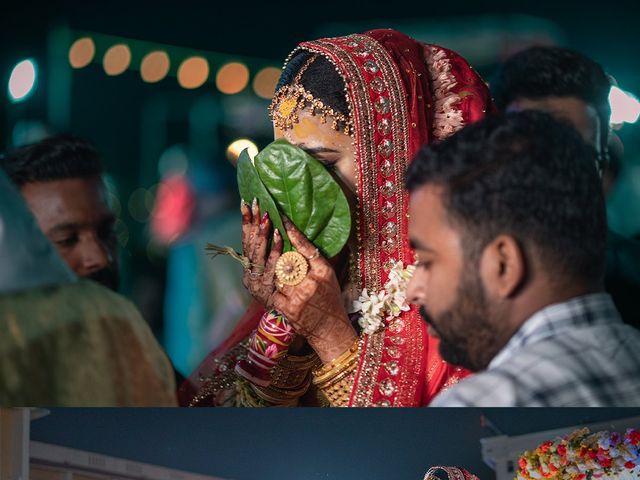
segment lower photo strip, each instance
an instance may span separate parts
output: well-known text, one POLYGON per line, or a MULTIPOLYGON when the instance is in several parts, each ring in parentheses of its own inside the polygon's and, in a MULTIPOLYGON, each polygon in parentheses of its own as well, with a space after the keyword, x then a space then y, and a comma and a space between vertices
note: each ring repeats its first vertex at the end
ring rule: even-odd
POLYGON ((292 480, 333 479, 481 480, 542 479, 575 480, 639 478, 640 470, 640 408, 595 409, 581 408, 547 409, 505 409, 279 410, 164 409, 0 408, 0 480, 292 480))

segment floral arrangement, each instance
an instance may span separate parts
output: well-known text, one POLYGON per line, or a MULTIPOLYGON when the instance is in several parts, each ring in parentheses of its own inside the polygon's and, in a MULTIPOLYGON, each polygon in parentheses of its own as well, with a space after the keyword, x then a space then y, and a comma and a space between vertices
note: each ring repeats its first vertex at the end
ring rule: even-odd
POLYGON ((588 428, 583 428, 555 441, 547 441, 538 446, 534 451, 524 453, 519 460, 518 480, 543 479, 572 480, 591 480, 635 469, 640 463, 640 432, 634 429, 628 429, 624 435, 619 433, 603 431, 591 434, 588 428))
POLYGON ((406 301, 406 288, 415 270, 415 265, 410 265, 405 268, 401 261, 396 261, 390 270, 387 282, 385 284, 384 289, 377 293, 373 292, 368 292, 366 288, 361 291, 358 299, 353 302, 351 313, 359 312, 360 316, 358 322, 365 334, 371 334, 375 332, 382 326, 384 321, 389 321, 397 317, 404 311, 408 311, 410 307, 406 301))

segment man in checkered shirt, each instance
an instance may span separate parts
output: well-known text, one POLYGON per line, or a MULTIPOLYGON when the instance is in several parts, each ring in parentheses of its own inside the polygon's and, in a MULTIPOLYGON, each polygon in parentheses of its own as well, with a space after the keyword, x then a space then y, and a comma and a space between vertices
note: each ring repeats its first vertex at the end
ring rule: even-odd
POLYGON ((431 406, 640 406, 640 332, 623 323, 609 295, 603 292, 606 239, 606 216, 602 190, 594 159, 595 152, 572 127, 540 112, 527 111, 493 116, 468 127, 443 142, 425 147, 410 166, 406 183, 411 194, 409 232, 419 262, 406 294, 410 302, 418 304, 432 334, 440 338, 440 353, 445 360, 478 372, 436 397, 431 406))

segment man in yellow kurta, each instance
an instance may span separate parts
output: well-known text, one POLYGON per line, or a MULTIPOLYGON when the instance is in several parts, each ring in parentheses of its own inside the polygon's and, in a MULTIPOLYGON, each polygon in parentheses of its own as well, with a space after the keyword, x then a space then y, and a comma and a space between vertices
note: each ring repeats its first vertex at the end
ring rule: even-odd
POLYGON ((39 229, 19 194, 0 170, 0 406, 175 406, 175 383, 170 363, 135 307, 121 296, 89 280, 78 279, 68 268, 39 229))

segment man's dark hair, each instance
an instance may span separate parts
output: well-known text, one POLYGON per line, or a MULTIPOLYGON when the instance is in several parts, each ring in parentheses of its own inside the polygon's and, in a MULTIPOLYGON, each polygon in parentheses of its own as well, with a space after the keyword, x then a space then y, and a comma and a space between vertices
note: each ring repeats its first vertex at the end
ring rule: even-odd
POLYGON ((569 96, 579 98, 596 109, 600 122, 601 151, 606 152, 609 132, 610 106, 608 99, 611 84, 603 68, 591 59, 575 51, 559 47, 531 47, 512 56, 501 66, 491 84, 492 93, 498 109, 502 111, 511 103, 521 98, 538 99, 554 96, 564 97, 569 96))
POLYGON ((28 183, 74 178, 86 178, 99 177, 104 171, 97 151, 91 143, 78 137, 67 135, 59 135, 50 137, 36 143, 21 147, 0 157, 0 166, 4 169, 15 185, 20 187, 28 183))
POLYGON ((492 239, 501 234, 511 235, 522 245, 527 259, 535 255, 560 279, 569 279, 582 282, 598 282, 602 280, 605 260, 606 214, 601 184, 595 165, 593 148, 586 144, 575 129, 545 113, 534 111, 523 112, 494 115, 469 126, 442 142, 423 147, 410 166, 407 175, 407 187, 411 193, 427 183, 443 187, 443 205, 453 226, 461 230, 464 249, 471 260, 477 261, 481 252, 492 239))

